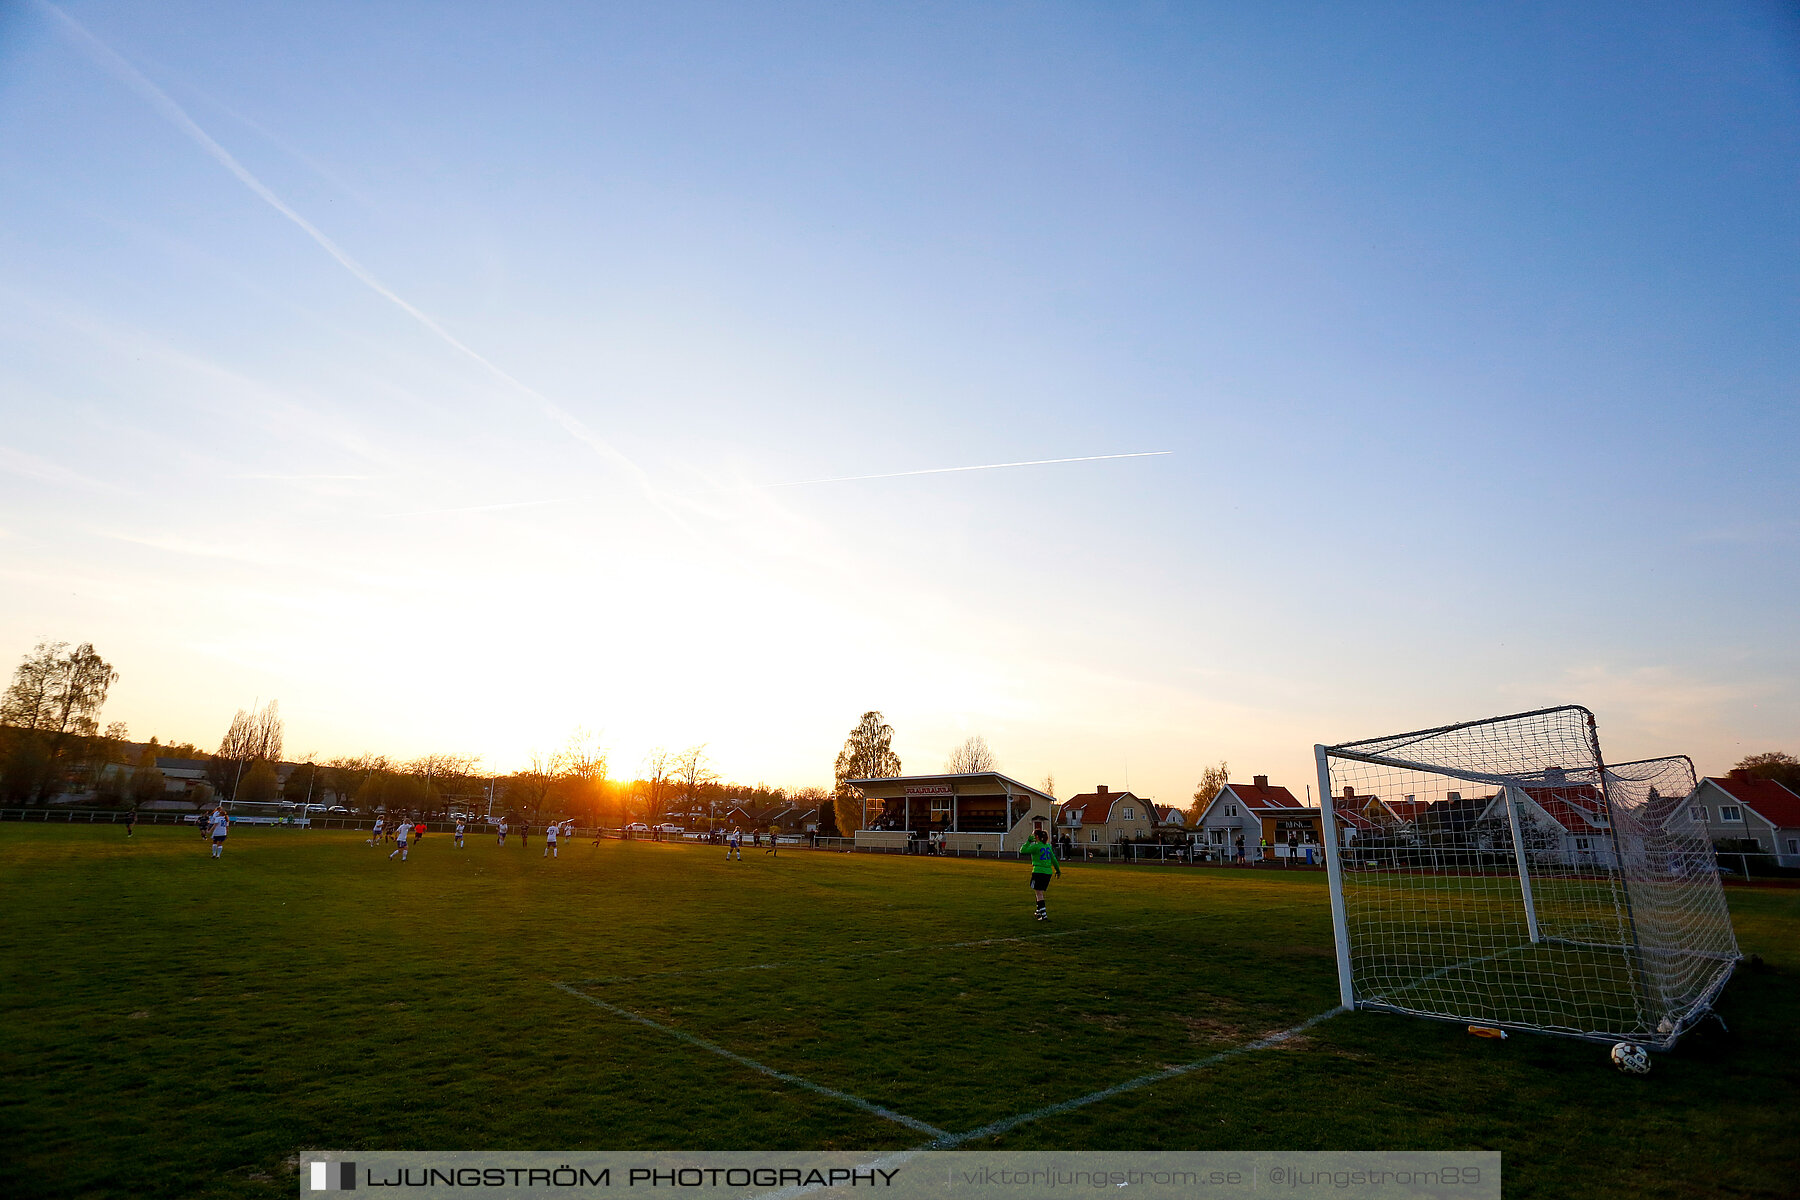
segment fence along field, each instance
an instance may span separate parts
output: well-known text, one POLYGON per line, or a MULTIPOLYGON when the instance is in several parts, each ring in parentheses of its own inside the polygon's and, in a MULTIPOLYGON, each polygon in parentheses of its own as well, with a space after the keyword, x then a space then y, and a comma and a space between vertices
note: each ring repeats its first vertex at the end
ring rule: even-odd
POLYGON ((1745 1194, 1783 1194, 1773 1168, 1788 1137, 1779 1104, 1794 1091, 1795 893, 1734 891, 1745 949, 1776 963, 1776 974, 1744 973, 1721 1001, 1736 1038, 1691 1035, 1643 1081, 1597 1066, 1591 1049, 1533 1037, 1483 1044, 1450 1027, 1372 1013, 1333 1017, 1267 1049, 1232 1054, 1335 1007, 1336 985, 1325 883, 1318 873, 1071 865, 1052 890, 1050 929, 1032 924, 1023 863, 791 852, 728 863, 718 849, 662 843, 578 842, 556 860, 477 837, 465 852, 429 833, 404 867, 351 832, 242 828, 216 863, 189 828, 0 826, 0 888, 16 902, 0 934, 5 961, 4 1194, 288 1195, 296 1149, 482 1147, 905 1148, 935 1137, 829 1094, 841 1093, 956 1137, 990 1129, 971 1144, 1112 1148, 1496 1147, 1509 1153, 1512 1194, 1708 1194, 1722 1178, 1745 1194), (1023 1116, 1102 1093, 1082 1107, 1023 1116))

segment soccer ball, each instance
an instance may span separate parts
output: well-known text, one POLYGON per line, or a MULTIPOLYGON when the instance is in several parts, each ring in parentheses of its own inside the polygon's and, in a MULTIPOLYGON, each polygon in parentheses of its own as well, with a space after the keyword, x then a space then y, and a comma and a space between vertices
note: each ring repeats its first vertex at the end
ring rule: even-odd
POLYGON ((1651 1063, 1649 1054, 1643 1047, 1627 1042, 1622 1042, 1614 1045, 1610 1053, 1611 1061, 1620 1071, 1630 1074, 1641 1075, 1649 1073, 1651 1063))

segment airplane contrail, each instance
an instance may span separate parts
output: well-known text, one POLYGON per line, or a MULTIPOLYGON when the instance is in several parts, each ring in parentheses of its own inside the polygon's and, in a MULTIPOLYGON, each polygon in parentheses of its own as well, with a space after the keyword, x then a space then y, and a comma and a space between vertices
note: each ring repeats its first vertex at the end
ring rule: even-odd
POLYGON ((577 496, 537 500, 505 502, 466 506, 441 508, 384 514, 391 518, 430 516, 527 508, 570 503, 586 498, 577 496))
POLYGON ((98 37, 49 0, 38 2, 102 66, 146 100, 161 115, 178 128, 263 201, 295 225, 362 284, 403 311, 448 346, 472 361, 498 380, 536 403, 545 416, 580 443, 627 472, 651 501, 685 527, 685 522, 665 503, 642 467, 545 395, 515 377, 449 332, 434 319, 396 293, 277 195, 204 130, 178 103, 98 37))
POLYGON ((887 479, 913 476, 990 470, 1096 461, 1172 455, 1174 451, 1159 451, 1122 453, 1000 463, 930 468, 894 472, 849 476, 831 477, 757 485, 760 490, 832 483, 887 479))

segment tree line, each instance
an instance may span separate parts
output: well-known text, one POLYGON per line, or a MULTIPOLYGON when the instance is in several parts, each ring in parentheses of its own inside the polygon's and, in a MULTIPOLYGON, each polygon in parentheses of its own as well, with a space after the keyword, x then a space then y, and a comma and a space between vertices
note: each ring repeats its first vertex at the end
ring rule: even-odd
MULTIPOLYGON (((119 673, 88 644, 40 641, 19 663, 0 701, 0 805, 41 804, 62 793, 91 794, 99 804, 142 804, 166 794, 158 758, 204 762, 206 781, 188 795, 201 801, 324 803, 363 812, 388 811, 419 813, 492 808, 535 824, 570 818, 589 824, 655 823, 698 815, 717 818, 734 806, 762 813, 786 804, 817 811, 820 834, 846 836, 863 826, 867 810, 851 780, 899 777, 904 767, 893 748, 894 730, 876 709, 861 714, 834 762, 834 786, 791 789, 724 782, 702 743, 679 750, 656 748, 646 755, 635 778, 614 779, 598 735, 577 727, 557 751, 533 754, 524 768, 504 775, 482 772, 479 754, 432 753, 401 761, 371 752, 319 760, 309 754, 291 767, 283 761, 285 729, 277 701, 236 712, 213 754, 188 743, 160 744, 155 738, 135 751, 121 722, 100 728, 99 717, 119 673)), ((1800 759, 1781 751, 1744 757, 1735 767, 1800 791, 1800 759)), ((970 735, 946 757, 944 773, 998 771, 998 760, 981 735, 970 735)), ((1229 780, 1227 763, 1206 768, 1186 810, 1196 819, 1229 780)), ((1042 789, 1054 796, 1054 779, 1045 777, 1042 789)))

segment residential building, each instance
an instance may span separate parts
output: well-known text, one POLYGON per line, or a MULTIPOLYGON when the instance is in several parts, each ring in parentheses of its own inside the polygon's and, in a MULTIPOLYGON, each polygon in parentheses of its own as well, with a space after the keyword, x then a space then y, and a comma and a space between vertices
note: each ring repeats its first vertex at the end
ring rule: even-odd
POLYGON ((1775 781, 1754 776, 1741 769, 1734 769, 1726 777, 1705 777, 1688 801, 1693 818, 1704 825, 1711 842, 1755 842, 1766 852, 1782 856, 1782 866, 1800 866, 1800 795, 1775 781))
POLYGON ((1076 795, 1062 804, 1057 821, 1057 833, 1066 833, 1077 846, 1099 846, 1151 837, 1157 826, 1157 809, 1152 800, 1139 797, 1130 791, 1114 792, 1102 783, 1093 792, 1076 795))
POLYGON ((1276 846, 1283 857, 1291 835, 1303 846, 1320 843, 1321 819, 1320 810, 1303 805, 1286 786, 1271 785, 1267 775, 1255 775, 1250 783, 1226 783, 1201 815, 1196 825, 1197 840, 1216 856, 1234 858, 1241 840, 1246 862, 1276 856, 1276 846), (1262 853, 1265 846, 1271 849, 1269 856, 1262 853))

